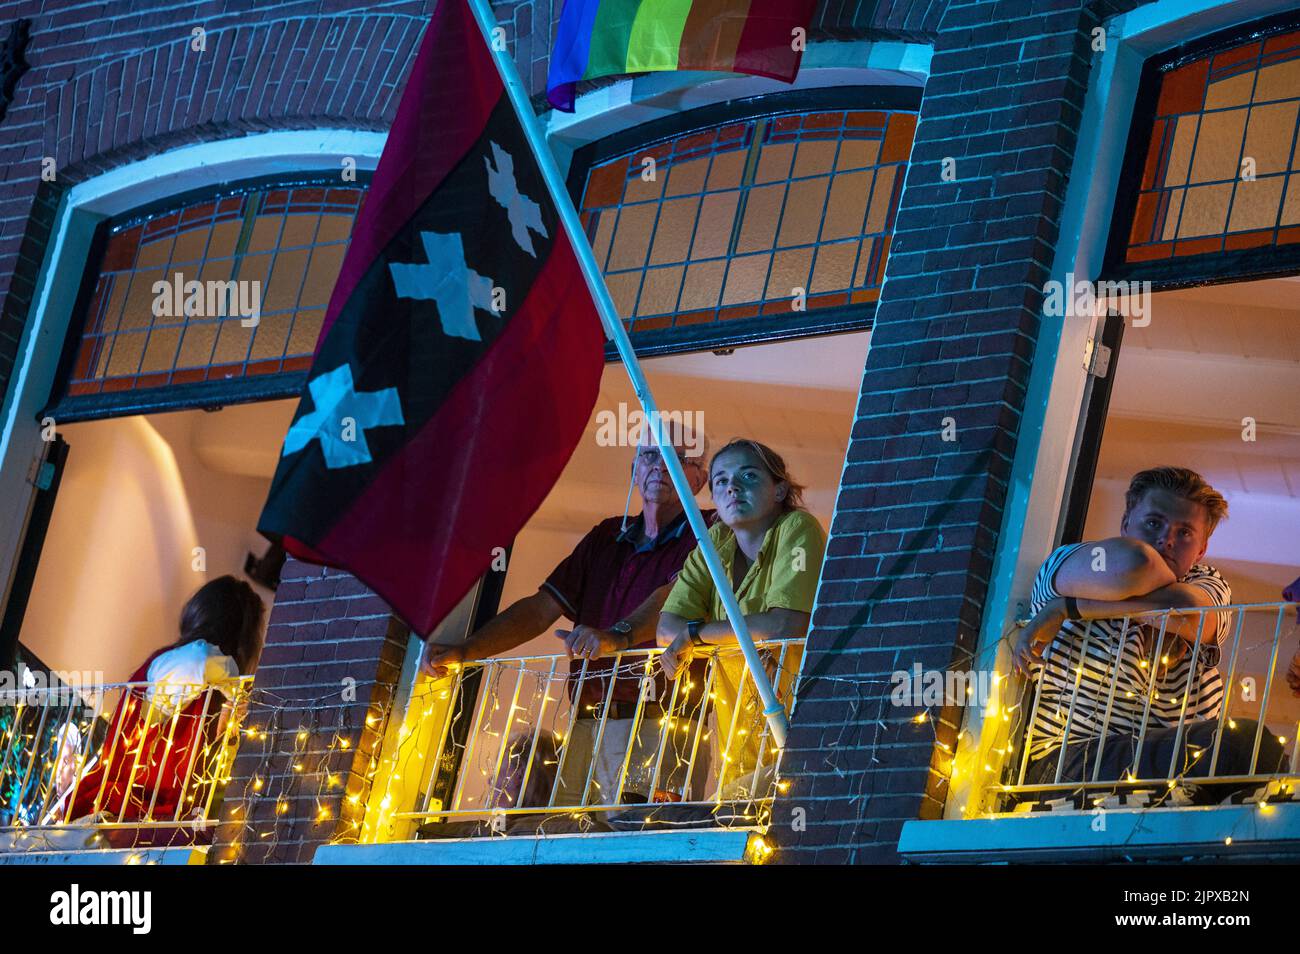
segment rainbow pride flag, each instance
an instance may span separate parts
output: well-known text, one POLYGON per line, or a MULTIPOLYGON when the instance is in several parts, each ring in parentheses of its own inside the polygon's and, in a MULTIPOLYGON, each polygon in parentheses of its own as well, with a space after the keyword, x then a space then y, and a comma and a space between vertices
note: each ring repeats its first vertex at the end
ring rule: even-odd
POLYGON ((798 72, 803 43, 796 44, 794 30, 801 27, 806 32, 816 5, 815 0, 567 0, 561 16, 547 82, 547 97, 552 107, 571 113, 574 108, 574 86, 580 80, 620 74, 678 70, 714 70, 750 74, 792 82, 798 72))

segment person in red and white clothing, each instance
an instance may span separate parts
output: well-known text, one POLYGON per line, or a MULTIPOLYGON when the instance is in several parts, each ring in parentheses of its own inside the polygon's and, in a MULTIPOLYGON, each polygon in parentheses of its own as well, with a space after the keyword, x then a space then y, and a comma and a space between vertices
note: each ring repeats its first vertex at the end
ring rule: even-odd
MULTIPOLYGON (((117 703, 98 759, 84 773, 71 792, 71 804, 61 800, 59 815, 70 820, 117 822, 191 820, 204 808, 218 755, 216 749, 241 677, 253 674, 262 649, 264 604, 249 584, 227 574, 204 585, 187 602, 181 614, 179 640, 151 654, 133 673, 128 682, 143 684, 127 690, 117 703)), ((189 841, 189 832, 180 824, 176 827, 125 833, 132 846, 189 841)), ((110 829, 110 844, 120 835, 110 829)))

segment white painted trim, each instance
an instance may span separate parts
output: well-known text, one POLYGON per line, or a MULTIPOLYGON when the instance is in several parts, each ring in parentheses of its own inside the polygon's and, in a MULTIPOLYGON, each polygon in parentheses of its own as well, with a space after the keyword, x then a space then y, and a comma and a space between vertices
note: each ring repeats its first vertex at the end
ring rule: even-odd
POLYGON ((860 41, 820 41, 809 44, 797 79, 792 85, 759 77, 692 71, 657 72, 619 81, 579 96, 572 115, 553 110, 541 117, 548 142, 563 174, 567 174, 573 153, 581 147, 608 136, 654 120, 737 99, 796 90, 819 89, 853 85, 923 86, 929 74, 932 49, 924 44, 860 41))
POLYGON ((43 453, 36 413, 47 403, 96 226, 105 218, 198 188, 270 175, 342 170, 342 158, 352 157, 360 170, 376 167, 387 133, 334 129, 272 132, 185 146, 122 166, 71 187, 62 198, 38 277, 30 311, 19 345, 13 372, 0 414, 0 577, 7 595, 33 492, 28 476, 33 463, 43 453))
POLYGON ((1264 811, 1253 805, 1194 807, 1166 809, 1111 810, 1103 812, 1046 812, 957 821, 909 821, 903 825, 898 852, 909 860, 923 862, 1102 862, 1129 859, 1174 859, 1194 855, 1216 855, 1224 860, 1267 853, 1287 854, 1300 857, 1300 803, 1279 803, 1264 811), (1104 820, 1104 827, 1097 824, 1098 817, 1104 820))
POLYGON ((339 844, 322 846, 316 850, 312 863, 322 865, 529 865, 564 864, 695 863, 742 863, 753 831, 746 829, 695 830, 552 835, 533 837, 517 836, 392 842, 376 844, 339 844))
MULTIPOLYGON (((1034 574, 1048 554, 1058 524, 1086 379, 1083 363, 1084 346, 1093 329, 1091 319, 1044 319, 1036 346, 974 667, 1009 673, 1009 645, 998 645, 1025 611, 1034 574)), ((1144 62, 1151 55, 1217 31, 1292 8, 1293 0, 1159 0, 1106 23, 1106 48, 1093 65, 1063 211, 1058 248, 1049 279, 1063 281, 1068 272, 1080 279, 1095 279, 1100 272, 1134 104, 1144 62)), ((972 707, 967 713, 957 755, 958 766, 983 766, 985 748, 979 742, 983 714, 972 707)), ((973 796, 977 773, 966 770, 951 787, 944 817, 959 819, 973 796)))

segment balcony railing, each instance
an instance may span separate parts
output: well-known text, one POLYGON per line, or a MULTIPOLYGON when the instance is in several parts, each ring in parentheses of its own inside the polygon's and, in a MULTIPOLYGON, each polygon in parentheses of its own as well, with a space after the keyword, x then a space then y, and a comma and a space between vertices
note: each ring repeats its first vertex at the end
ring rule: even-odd
POLYGON ((138 682, 0 692, 0 852, 197 844, 212 826, 238 738, 240 717, 252 677, 222 687, 138 682))
MULTIPOLYGON (((565 655, 502 658, 470 663, 448 678, 416 681, 396 740, 389 740, 389 772, 377 815, 368 815, 368 840, 400 840, 409 836, 440 837, 474 834, 719 825, 761 826, 776 787, 779 753, 772 740, 754 685, 738 648, 727 647, 702 656, 670 683, 661 672, 659 649, 630 650, 597 662, 582 661, 571 674, 565 655)), ((790 709, 804 641, 789 640, 758 644, 780 699, 790 709)))
POLYGON ((1268 603, 1135 614, 1124 618, 1125 641, 1108 637, 1093 623, 1087 623, 1081 648, 1066 659, 1071 684, 1059 688, 1065 703, 1063 736, 1071 745, 1060 745, 1038 759, 1030 759, 1036 744, 1034 729, 1046 689, 1043 673, 1026 688, 1020 710, 1026 714, 1018 755, 1008 761, 1004 774, 1008 783, 995 787, 994 811, 1025 810, 1052 798, 1065 799, 1058 807, 1088 809, 1103 803, 1105 794, 1149 795, 1148 804, 1175 807, 1187 801, 1166 797, 1175 789, 1192 786, 1213 792, 1215 803, 1236 793, 1254 800, 1292 797, 1300 763, 1300 702, 1292 697, 1284 677, 1294 650, 1296 603, 1268 603), (1196 635, 1188 651, 1194 661, 1213 635, 1216 617, 1225 618, 1217 668, 1222 678, 1222 703, 1200 720, 1189 709, 1189 700, 1196 698, 1204 665, 1189 665, 1186 679, 1171 688, 1167 677, 1157 677, 1182 638, 1170 629, 1171 619, 1193 617, 1196 635), (1136 640, 1141 652, 1140 669, 1147 683, 1137 730, 1114 726, 1123 644, 1136 640), (1100 696, 1082 689, 1089 646, 1103 647, 1111 662, 1100 696), (1168 744, 1168 730, 1174 730, 1168 761, 1153 758, 1146 746, 1157 729, 1168 744), (1127 770, 1115 773, 1115 760, 1105 761, 1108 746, 1132 747, 1127 770), (1158 715, 1156 692, 1176 692, 1163 700, 1177 707, 1176 719, 1158 715), (1082 760, 1071 750, 1080 742, 1088 743, 1082 760), (1188 735, 1194 725, 1197 739, 1209 737, 1202 746, 1188 735), (1238 753, 1228 759, 1225 739, 1238 753), (1237 764, 1236 772, 1224 766, 1230 761, 1237 764))

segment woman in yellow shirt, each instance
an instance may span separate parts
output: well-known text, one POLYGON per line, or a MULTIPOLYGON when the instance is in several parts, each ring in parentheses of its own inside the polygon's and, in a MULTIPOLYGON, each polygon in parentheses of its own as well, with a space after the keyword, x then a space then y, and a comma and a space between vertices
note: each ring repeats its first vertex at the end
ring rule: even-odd
MULTIPOLYGON (((827 537, 819 522, 803 508, 802 486, 792 479, 781 456, 756 440, 734 440, 713 455, 708 478, 720 521, 709 531, 755 642, 802 639, 807 634, 827 537)), ((658 643, 665 648, 661 661, 668 678, 675 678, 698 652, 718 651, 710 693, 714 701, 720 760, 719 794, 724 800, 764 797, 771 780, 771 742, 766 733, 762 707, 719 596, 698 546, 688 557, 663 608, 657 630, 658 643)), ((788 699, 802 654, 801 646, 788 646, 779 667, 770 667, 778 697, 788 699)), ((773 665, 781 656, 781 648, 764 650, 773 665)))

